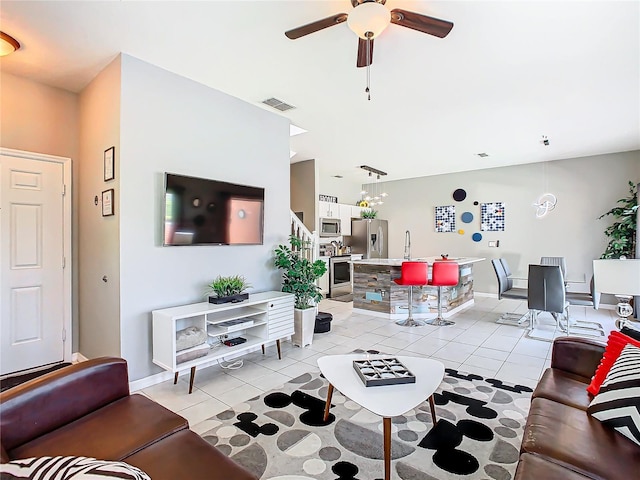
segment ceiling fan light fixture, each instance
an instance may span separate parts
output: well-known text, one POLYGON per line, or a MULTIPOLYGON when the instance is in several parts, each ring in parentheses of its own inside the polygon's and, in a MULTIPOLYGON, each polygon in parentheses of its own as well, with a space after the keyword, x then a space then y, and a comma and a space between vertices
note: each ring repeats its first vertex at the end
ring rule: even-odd
POLYGON ((348 15, 347 22, 350 29, 362 39, 374 39, 391 23, 391 12, 383 5, 374 1, 369 1, 359 5, 348 15))
POLYGON ((0 31, 0 57, 8 55, 12 53, 20 48, 20 43, 12 37, 5 33, 0 31))

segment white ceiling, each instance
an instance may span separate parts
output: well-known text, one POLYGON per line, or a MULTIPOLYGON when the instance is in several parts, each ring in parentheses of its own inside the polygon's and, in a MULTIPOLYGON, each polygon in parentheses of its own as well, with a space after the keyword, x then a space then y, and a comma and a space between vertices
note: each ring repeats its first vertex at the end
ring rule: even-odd
POLYGON ((388 172, 387 180, 640 149, 640 1, 388 1, 387 8, 401 8, 452 21, 455 25, 448 37, 441 39, 392 24, 376 39, 371 74, 371 102, 365 96, 366 71, 355 67, 357 38, 344 23, 292 41, 285 37, 284 31, 338 13, 352 11, 351 1, 79 1, 1 1, 0 28, 20 41, 23 47, 0 63, 2 70, 77 93, 121 51, 255 104, 272 96, 298 107, 282 114, 309 132, 291 138, 292 161, 315 158, 324 172, 358 181, 365 180, 365 173, 357 167, 363 163, 388 172), (542 136, 547 135, 550 145, 542 145, 542 136), (489 158, 478 158, 479 152, 489 153, 489 158))

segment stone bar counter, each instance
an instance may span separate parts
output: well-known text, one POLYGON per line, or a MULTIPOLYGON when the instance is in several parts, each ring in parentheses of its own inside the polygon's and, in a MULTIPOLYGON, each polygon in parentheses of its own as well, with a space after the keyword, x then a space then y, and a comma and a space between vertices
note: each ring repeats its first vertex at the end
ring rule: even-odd
MULTIPOLYGON (((353 312, 396 320, 405 319, 408 315, 408 301, 409 287, 397 285, 393 280, 401 276, 401 266, 404 259, 364 259, 352 261, 353 267, 353 312)), ((467 257, 449 258, 443 261, 440 256, 410 259, 413 261, 423 261, 429 263, 429 279, 431 275, 431 267, 435 261, 442 261, 453 262, 459 265, 460 276, 459 283, 452 287, 443 287, 442 297, 443 317, 448 317, 463 309, 472 305, 474 300, 473 289, 473 263, 485 260, 485 258, 467 257)), ((437 287, 427 286, 423 287, 415 286, 413 294, 413 318, 432 318, 437 312, 437 287)))

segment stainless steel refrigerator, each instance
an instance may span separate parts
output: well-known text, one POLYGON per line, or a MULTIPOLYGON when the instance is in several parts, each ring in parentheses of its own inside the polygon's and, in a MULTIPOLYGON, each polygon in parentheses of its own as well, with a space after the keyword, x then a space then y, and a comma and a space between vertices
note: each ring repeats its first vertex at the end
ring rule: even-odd
POLYGON ((371 259, 372 258, 388 258, 388 252, 387 237, 388 227, 387 220, 371 219, 356 219, 352 221, 352 232, 349 240, 352 254, 363 254, 363 258, 371 259))

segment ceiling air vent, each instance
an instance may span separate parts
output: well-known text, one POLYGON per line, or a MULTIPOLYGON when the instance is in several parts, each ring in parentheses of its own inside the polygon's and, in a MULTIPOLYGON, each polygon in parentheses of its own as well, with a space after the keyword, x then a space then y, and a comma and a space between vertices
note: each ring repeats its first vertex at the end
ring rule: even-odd
POLYGON ((284 102, 283 101, 273 97, 262 101, 265 104, 280 111, 286 111, 292 109, 296 108, 295 107, 284 102))

